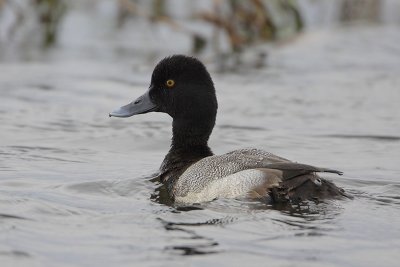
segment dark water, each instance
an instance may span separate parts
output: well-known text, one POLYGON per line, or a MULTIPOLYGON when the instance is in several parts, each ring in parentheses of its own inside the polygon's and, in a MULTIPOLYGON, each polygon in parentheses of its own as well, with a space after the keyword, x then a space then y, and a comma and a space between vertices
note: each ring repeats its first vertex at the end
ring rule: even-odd
POLYGON ((152 197, 158 185, 150 181, 160 164, 169 146, 171 118, 162 114, 150 114, 128 119, 111 119, 107 117, 109 111, 132 100, 147 88, 153 66, 138 67, 129 63, 101 62, 94 60, 49 60, 0 64, 0 259, 3 266, 161 266, 254 266, 397 266, 400 259, 400 49, 400 33, 397 28, 382 28, 376 27, 310 33, 285 46, 271 48, 268 67, 261 70, 242 69, 230 74, 213 74, 220 105, 217 124, 209 143, 217 154, 243 147, 259 147, 299 162, 340 169, 346 174, 342 177, 326 176, 355 196, 353 200, 335 200, 317 204, 312 203, 291 207, 270 207, 260 203, 234 200, 221 200, 191 207, 177 207, 164 205, 152 197))

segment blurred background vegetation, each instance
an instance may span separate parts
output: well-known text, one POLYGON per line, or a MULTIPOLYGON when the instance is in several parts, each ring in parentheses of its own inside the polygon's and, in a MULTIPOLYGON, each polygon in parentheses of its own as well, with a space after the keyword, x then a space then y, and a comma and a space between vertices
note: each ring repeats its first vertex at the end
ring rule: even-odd
POLYGON ((240 62, 247 51, 254 51, 254 66, 262 66, 267 55, 264 49, 257 49, 260 45, 290 41, 302 31, 320 27, 332 27, 359 24, 375 24, 390 23, 399 24, 400 1, 392 0, 228 0, 186 1, 182 0, 15 0, 0 0, 0 60, 32 60, 61 48, 71 51, 78 47, 81 53, 75 56, 89 56, 96 57, 96 52, 108 45, 115 52, 125 57, 141 55, 153 58, 164 53, 186 53, 218 59, 223 63, 226 58, 234 59, 236 64, 240 62))

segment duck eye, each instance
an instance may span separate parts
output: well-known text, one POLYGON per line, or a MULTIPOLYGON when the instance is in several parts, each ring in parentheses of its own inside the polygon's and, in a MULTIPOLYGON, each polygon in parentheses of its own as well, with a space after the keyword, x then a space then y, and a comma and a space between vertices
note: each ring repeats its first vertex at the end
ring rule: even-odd
POLYGON ((166 81, 166 83, 167 87, 172 88, 174 86, 175 82, 174 80, 170 79, 166 81))

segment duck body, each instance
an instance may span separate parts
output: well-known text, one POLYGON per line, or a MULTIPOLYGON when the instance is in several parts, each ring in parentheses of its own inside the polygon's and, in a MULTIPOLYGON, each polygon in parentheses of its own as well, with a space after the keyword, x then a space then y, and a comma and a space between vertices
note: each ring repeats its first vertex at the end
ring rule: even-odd
POLYGON ((221 155, 214 155, 208 145, 208 140, 214 126, 218 107, 214 86, 211 77, 202 63, 194 58, 181 55, 177 55, 163 59, 155 68, 149 89, 146 93, 133 102, 114 111, 109 115, 116 117, 127 117, 152 111, 168 113, 173 119, 172 128, 173 136, 170 150, 166 156, 160 168, 160 181, 166 185, 170 198, 177 203, 187 204, 205 202, 220 198, 246 198, 257 199, 270 203, 279 202, 313 200, 343 196, 347 196, 342 189, 336 186, 331 182, 319 177, 318 172, 342 173, 335 170, 297 163, 257 148, 240 149, 221 155))
POLYGON ((299 202, 307 200, 318 200, 338 196, 347 196, 342 189, 337 187, 332 183, 320 177, 315 173, 322 172, 335 173, 341 175, 340 171, 303 164, 293 162, 263 150, 251 148, 237 150, 221 155, 214 155, 205 157, 193 163, 188 162, 184 165, 176 165, 172 163, 166 163, 161 166, 160 178, 167 187, 169 195, 175 202, 184 204, 210 201, 220 198, 245 198, 258 199, 267 203, 290 202, 299 202))

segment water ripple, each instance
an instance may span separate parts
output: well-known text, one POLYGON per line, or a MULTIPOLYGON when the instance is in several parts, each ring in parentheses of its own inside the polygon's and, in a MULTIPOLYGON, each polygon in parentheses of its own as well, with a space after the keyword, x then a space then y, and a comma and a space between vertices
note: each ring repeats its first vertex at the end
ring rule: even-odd
POLYGON ((340 138, 345 139, 359 139, 375 141, 400 141, 400 136, 380 135, 358 135, 340 134, 330 134, 326 135, 318 135, 318 137, 340 138))
POLYGON ((9 214, 0 213, 0 220, 5 219, 15 219, 24 220, 28 220, 30 219, 21 216, 9 214))

